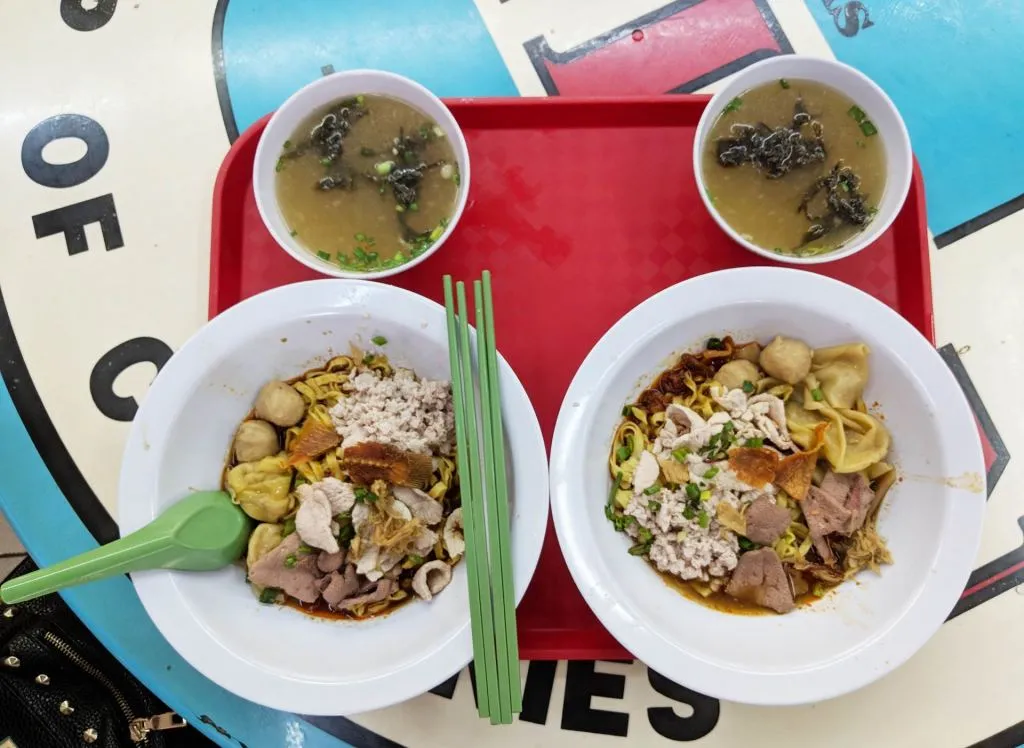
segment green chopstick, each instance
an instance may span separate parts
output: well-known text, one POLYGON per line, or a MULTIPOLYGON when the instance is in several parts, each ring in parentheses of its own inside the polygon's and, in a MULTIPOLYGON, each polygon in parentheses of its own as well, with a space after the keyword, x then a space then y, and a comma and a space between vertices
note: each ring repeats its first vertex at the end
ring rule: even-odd
POLYGON ((487 460, 495 467, 495 488, 493 501, 497 515, 496 535, 499 539, 499 552, 496 562, 492 555, 492 566, 497 563, 504 593, 501 607, 496 606, 496 615, 505 618, 506 650, 511 667, 510 680, 512 702, 511 711, 518 714, 522 709, 522 689, 519 668, 519 653, 516 622, 516 609, 514 581, 512 575, 511 542, 506 459, 494 322, 492 287, 490 271, 485 270, 482 275, 482 284, 485 319, 484 328, 487 342, 486 365, 490 403, 491 419, 490 453, 487 460))
POLYGON ((483 501, 483 485, 481 476, 475 389, 473 381, 464 283, 456 283, 457 320, 450 276, 444 276, 444 285, 452 378, 453 402, 456 420, 457 460, 463 509, 466 546, 465 556, 470 595, 471 625, 477 682, 478 714, 487 717, 498 712, 496 649, 483 501))
MULTIPOLYGON (((512 688, 511 673, 513 665, 510 660, 507 644, 507 629, 508 621, 504 611, 507 594, 501 569, 501 535, 497 513, 498 490, 495 461, 494 418, 493 412, 496 406, 500 407, 489 373, 490 358, 487 351, 493 346, 489 334, 481 281, 474 281, 479 374, 483 431, 483 464, 485 495, 485 508, 491 566, 491 587, 493 595, 499 704, 498 714, 490 714, 492 724, 510 724, 512 720, 512 688)), ((518 662, 515 662, 515 673, 518 681, 518 662)))
MULTIPOLYGON (((473 657, 476 668, 477 711, 481 717, 487 716, 489 704, 483 654, 483 608, 490 608, 489 594, 484 599, 481 594, 480 554, 469 550, 476 547, 477 527, 473 521, 472 476, 469 467, 469 441, 465 419, 465 394, 463 390, 462 367, 458 334, 456 330, 455 305, 451 276, 444 276, 444 308, 449 339, 449 359, 452 370, 452 401, 455 409, 457 464, 463 507, 463 531, 466 537, 466 548, 464 556, 469 587, 469 619, 473 642, 473 657)), ((482 577, 486 580, 486 569, 482 577)))

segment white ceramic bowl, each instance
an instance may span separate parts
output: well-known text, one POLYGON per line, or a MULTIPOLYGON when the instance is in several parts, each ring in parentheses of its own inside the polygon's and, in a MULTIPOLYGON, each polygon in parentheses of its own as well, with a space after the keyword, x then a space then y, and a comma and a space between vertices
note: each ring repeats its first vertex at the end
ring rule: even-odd
MULTIPOLYGON (((386 336, 384 350, 396 365, 410 367, 426 378, 449 378, 445 312, 438 304, 402 289, 365 281, 318 280, 279 288, 241 302, 207 324, 173 356, 156 378, 134 420, 124 456, 119 487, 119 526, 124 535, 142 526, 191 490, 217 488, 233 432, 252 406, 257 391, 267 380, 294 376, 326 360, 325 354, 346 352, 352 339, 370 349, 372 336, 386 336)), ((382 708, 423 693, 465 667, 472 655, 465 564, 459 564, 449 587, 429 603, 416 601, 383 618, 360 623, 315 619, 288 607, 261 605, 246 583, 241 566, 208 573, 153 571, 131 575, 145 608, 166 639, 196 669, 232 693, 270 707, 307 714, 336 715, 382 708)), ((511 482, 511 537, 516 599, 521 600, 538 560, 547 525, 547 463, 543 438, 528 396, 508 364, 499 356, 500 380, 511 482)))
POLYGON ((457 225, 466 205, 471 175, 468 149, 462 132, 450 111, 439 98, 417 82, 396 74, 377 70, 346 70, 322 77, 304 87, 287 99, 269 120, 257 147, 254 163, 253 186, 257 208, 267 229, 280 246, 297 261, 318 272, 336 277, 372 280, 391 276, 418 265, 440 249, 457 225), (314 112, 342 99, 361 94, 378 94, 401 100, 418 109, 441 127, 452 146, 458 164, 460 183, 454 211, 443 234, 422 254, 397 267, 365 272, 346 270, 318 257, 292 236, 278 204, 275 180, 277 162, 286 141, 292 137, 297 127, 314 112))
POLYGON ((767 59, 745 68, 711 99, 698 124, 694 144, 693 159, 695 175, 700 195, 707 209, 718 224, 734 241, 754 253, 781 262, 802 265, 825 263, 851 256, 867 247, 889 228, 905 202, 913 174, 913 156, 908 133, 901 116, 890 98, 877 84, 856 69, 834 60, 794 55, 784 55, 767 59), (866 112, 877 128, 885 150, 887 172, 884 192, 874 217, 864 231, 833 252, 810 257, 799 257, 778 253, 760 246, 744 238, 726 222, 708 196, 704 181, 702 160, 708 134, 724 109, 734 98, 764 83, 785 78, 814 80, 828 85, 844 93, 866 112))
POLYGON ((626 649, 668 678, 705 694, 733 701, 770 705, 816 702, 854 690, 893 670, 919 649, 944 621, 964 589, 978 548, 985 502, 984 464, 977 426, 959 385, 936 351, 910 324, 884 304, 854 288, 819 275, 792 269, 764 267, 720 271, 672 286, 630 311, 597 343, 576 374, 561 407, 551 449, 551 503, 559 541, 574 580, 598 618, 626 649), (687 599, 665 584, 644 560, 627 555, 628 539, 615 531, 603 512, 610 485, 606 459, 622 408, 682 351, 695 349, 708 337, 728 333, 743 339, 770 340, 776 333, 801 338, 816 347, 861 340, 871 347, 871 375, 865 399, 879 404, 892 436, 892 457, 902 477, 884 503, 879 525, 896 561, 879 576, 866 572, 814 604, 785 615, 742 616, 719 612, 687 599))

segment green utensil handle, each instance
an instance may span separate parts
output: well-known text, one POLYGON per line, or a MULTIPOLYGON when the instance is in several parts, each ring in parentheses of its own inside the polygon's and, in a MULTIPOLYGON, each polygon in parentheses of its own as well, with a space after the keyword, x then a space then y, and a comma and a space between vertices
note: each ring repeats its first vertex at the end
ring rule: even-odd
POLYGON ((167 537, 149 537, 135 533, 43 569, 18 577, 0 586, 0 599, 9 604, 23 602, 74 585, 103 579, 116 575, 158 566, 154 561, 165 554, 172 543, 167 537))

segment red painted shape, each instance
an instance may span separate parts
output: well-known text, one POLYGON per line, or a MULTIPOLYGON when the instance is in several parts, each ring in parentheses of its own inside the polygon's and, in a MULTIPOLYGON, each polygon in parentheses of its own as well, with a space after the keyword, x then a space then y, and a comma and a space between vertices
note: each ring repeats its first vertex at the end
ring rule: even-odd
POLYGON ((682 0, 563 53, 553 51, 543 37, 527 42, 526 47, 550 94, 578 96, 609 96, 654 94, 670 92, 692 83, 703 85, 726 75, 758 58, 791 50, 780 30, 770 27, 765 16, 772 17, 770 9, 758 0, 704 0, 695 3, 682 0))
POLYGON ((992 576, 975 584, 967 588, 961 596, 962 600, 991 586, 1001 580, 1019 571, 1024 570, 1024 561, 1021 561, 1000 571, 992 576))
POLYGON ((975 416, 976 423, 980 435, 986 472, 990 470, 996 461, 997 455, 990 441, 988 436, 977 417, 975 416))

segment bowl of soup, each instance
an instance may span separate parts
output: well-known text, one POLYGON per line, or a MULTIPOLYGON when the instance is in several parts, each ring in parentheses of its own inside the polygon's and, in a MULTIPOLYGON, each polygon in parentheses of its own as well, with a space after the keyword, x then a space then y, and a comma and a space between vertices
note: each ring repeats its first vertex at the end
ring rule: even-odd
POLYGON ((732 239, 750 251, 775 260, 795 264, 815 264, 848 257, 867 247, 891 225, 906 199, 913 171, 913 158, 907 129, 893 102, 877 84, 850 66, 831 60, 785 54, 748 67, 712 98, 699 122, 694 145, 694 170, 701 197, 713 218, 732 239))
POLYGON ((456 226, 466 204, 470 178, 469 158, 464 136, 450 111, 438 97, 416 82, 396 74, 373 70, 348 70, 326 76, 297 91, 271 116, 256 150, 253 184, 257 206, 264 224, 281 247, 301 263, 317 271, 335 277, 372 279, 390 276, 417 265, 439 249, 456 226))

